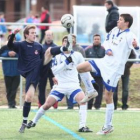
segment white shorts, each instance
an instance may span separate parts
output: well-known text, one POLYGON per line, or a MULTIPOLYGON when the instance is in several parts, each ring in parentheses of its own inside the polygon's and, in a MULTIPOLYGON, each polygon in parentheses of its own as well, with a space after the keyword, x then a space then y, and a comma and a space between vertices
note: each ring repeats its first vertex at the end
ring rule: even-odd
POLYGON ((100 75, 103 79, 103 80, 105 87, 108 91, 110 91, 114 92, 116 89, 118 82, 121 77, 121 74, 118 73, 113 71, 107 70, 103 67, 102 68, 98 68, 95 61, 94 60, 90 60, 89 62, 92 68, 93 67, 96 71, 96 75, 100 75))
POLYGON ((56 85, 54 85, 53 88, 50 93, 50 96, 53 96, 57 101, 61 101, 65 95, 66 96, 67 96, 69 100, 73 103, 77 103, 75 100, 76 95, 80 92, 83 92, 80 86, 75 86, 77 87, 73 86, 66 87, 64 86, 65 87, 60 87, 56 85))

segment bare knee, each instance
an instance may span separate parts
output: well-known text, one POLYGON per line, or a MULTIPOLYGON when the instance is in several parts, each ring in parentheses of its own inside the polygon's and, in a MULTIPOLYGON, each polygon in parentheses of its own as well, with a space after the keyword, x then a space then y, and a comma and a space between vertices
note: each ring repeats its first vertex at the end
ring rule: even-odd
POLYGON ((105 100, 107 104, 113 103, 113 92, 105 90, 105 100))
POLYGON ((91 71, 91 67, 89 63, 90 62, 82 62, 84 63, 80 63, 77 67, 78 72, 81 73, 91 71))

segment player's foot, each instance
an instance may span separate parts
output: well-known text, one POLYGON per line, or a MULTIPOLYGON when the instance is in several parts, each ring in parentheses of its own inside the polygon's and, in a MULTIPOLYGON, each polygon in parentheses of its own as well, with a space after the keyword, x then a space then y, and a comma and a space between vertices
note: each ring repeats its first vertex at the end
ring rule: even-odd
POLYGON ((103 127, 102 130, 101 129, 98 133, 97 131, 97 135, 105 135, 110 133, 114 131, 114 127, 113 126, 109 126, 108 128, 103 127))
POLYGON ((94 132, 91 130, 86 126, 81 128, 77 131, 82 132, 94 132))
POLYGON ((24 133, 25 129, 27 125, 28 124, 23 123, 22 124, 19 130, 20 133, 24 133))
POLYGON ((96 98, 94 97, 98 96, 98 94, 96 90, 92 91, 94 92, 86 93, 85 97, 79 102, 83 103, 87 102, 93 98, 96 98))
POLYGON ((31 121, 27 124, 27 128, 30 129, 31 127, 35 127, 37 125, 32 121, 31 121))

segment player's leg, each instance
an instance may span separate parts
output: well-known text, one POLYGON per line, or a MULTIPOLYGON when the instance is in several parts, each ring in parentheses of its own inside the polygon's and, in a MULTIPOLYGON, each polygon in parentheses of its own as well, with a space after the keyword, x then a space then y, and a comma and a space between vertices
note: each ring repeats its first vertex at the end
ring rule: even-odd
POLYGON ((23 120, 22 125, 19 131, 20 133, 24 133, 24 131, 26 127, 29 113, 30 112, 31 104, 35 91, 35 89, 33 85, 31 84, 25 96, 25 101, 23 107, 23 120))
POLYGON ((50 94, 47 98, 45 103, 43 104, 45 105, 42 105, 36 114, 33 120, 28 123, 27 127, 28 129, 35 126, 38 121, 41 117, 42 116, 46 113, 44 112, 49 109, 55 102, 60 101, 63 99, 64 96, 65 95, 55 90, 52 90, 50 94))
POLYGON ((87 102, 91 99, 97 96, 98 94, 98 93, 94 88, 93 83, 92 85, 93 78, 89 72, 84 72, 86 73, 80 73, 80 78, 81 76, 82 81, 84 84, 86 91, 86 95, 81 101, 81 103, 83 103, 87 102))
POLYGON ((113 94, 114 93, 105 89, 105 95, 106 107, 105 122, 105 123, 101 131, 97 132, 98 135, 104 135, 112 132, 114 129, 112 125, 112 119, 114 111, 113 95, 113 94))
POLYGON ((92 132, 92 130, 91 130, 86 126, 87 114, 87 103, 81 103, 81 101, 85 96, 85 95, 83 91, 81 91, 75 95, 74 100, 78 102, 79 106, 79 120, 80 118, 79 125, 79 132, 92 132))
POLYGON ((77 67, 77 69, 79 73, 88 72, 92 71, 92 68, 89 62, 87 60, 86 62, 80 63, 77 67))
POLYGON ((32 127, 36 127, 35 126, 40 118, 44 115, 46 110, 47 110, 57 101, 54 97, 49 95, 46 100, 44 104, 40 107, 32 121, 29 122, 27 126, 28 129, 32 127))

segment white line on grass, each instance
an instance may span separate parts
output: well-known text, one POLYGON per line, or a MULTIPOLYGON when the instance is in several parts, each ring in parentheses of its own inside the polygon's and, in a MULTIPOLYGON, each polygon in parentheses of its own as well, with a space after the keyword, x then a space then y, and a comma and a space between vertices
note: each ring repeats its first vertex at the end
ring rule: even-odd
MULTIPOLYGON (((57 122, 50 118, 45 115, 41 116, 46 120, 50 122, 60 128, 66 132, 71 135, 78 140, 85 140, 85 139, 81 137, 72 131, 67 128, 63 126, 57 122)), ((37 112, 37 110, 32 110, 33 112, 37 112)))

